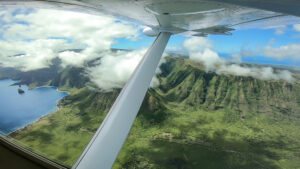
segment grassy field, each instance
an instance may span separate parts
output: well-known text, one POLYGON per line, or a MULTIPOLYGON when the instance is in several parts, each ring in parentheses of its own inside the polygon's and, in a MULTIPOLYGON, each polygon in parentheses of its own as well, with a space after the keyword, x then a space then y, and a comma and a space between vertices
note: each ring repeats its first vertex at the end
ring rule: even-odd
MULTIPOLYGON (((300 169, 300 87, 299 82, 292 85, 281 81, 263 81, 248 77, 240 77, 217 75, 213 73, 206 73, 201 65, 196 63, 179 59, 170 58, 161 68, 163 72, 159 75, 160 86, 149 90, 129 135, 113 167, 115 169, 127 168, 156 169, 251 169, 300 169)), ((38 122, 10 135, 21 144, 52 159, 60 162, 68 166, 72 166, 80 155, 99 126, 119 93, 120 89, 105 93, 90 89, 86 87, 69 89, 65 84, 62 89, 70 91, 70 95, 61 101, 59 110, 44 118, 38 122)))
POLYGON ((179 168, 211 168, 215 169, 224 168, 236 169, 247 168, 251 169, 256 168, 288 168, 295 169, 300 167, 299 156, 300 149, 299 122, 291 121, 287 119, 280 122, 274 121, 263 115, 254 116, 244 120, 241 120, 239 115, 235 115, 231 112, 227 112, 223 110, 215 111, 211 111, 195 110, 178 106, 172 105, 167 119, 159 125, 150 125, 145 126, 144 119, 137 118, 126 143, 119 156, 114 168, 179 168))

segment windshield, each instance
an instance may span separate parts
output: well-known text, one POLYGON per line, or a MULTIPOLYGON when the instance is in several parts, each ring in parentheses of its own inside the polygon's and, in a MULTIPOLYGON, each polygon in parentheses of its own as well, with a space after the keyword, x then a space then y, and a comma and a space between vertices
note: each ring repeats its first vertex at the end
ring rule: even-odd
MULTIPOLYGON (((300 20, 295 17, 284 16, 274 21, 260 21, 243 25, 238 25, 231 30, 232 35, 189 36, 182 34, 172 36, 160 62, 155 76, 152 80, 140 110, 128 137, 113 167, 117 168, 216 168, 299 168, 300 126, 299 120, 300 104, 300 20)), ((114 102, 155 38, 145 36, 141 31, 146 28, 137 23, 114 17, 56 10, 23 8, 17 9, 7 9, 1 8, 0 13, 0 132, 2 136, 34 152, 70 168, 73 166, 101 124, 114 102)))

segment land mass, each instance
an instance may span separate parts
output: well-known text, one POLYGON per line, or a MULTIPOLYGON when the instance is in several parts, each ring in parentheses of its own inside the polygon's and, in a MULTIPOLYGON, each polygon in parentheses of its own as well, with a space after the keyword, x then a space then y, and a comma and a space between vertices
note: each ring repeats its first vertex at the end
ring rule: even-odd
POLYGON ((18 90, 19 95, 20 94, 22 94, 26 92, 20 88, 18 90))
MULTIPOLYGON (((191 61, 181 57, 175 57, 169 56, 161 67, 161 72, 158 76, 159 86, 149 89, 144 100, 135 122, 113 168, 131 168, 156 169, 183 168, 238 169, 269 168, 276 169, 283 168, 292 169, 300 167, 300 84, 298 79, 293 83, 276 80, 261 80, 251 77, 228 75, 221 75, 211 72, 206 72, 202 64, 191 61)), ((44 85, 55 85, 61 89, 69 91, 70 95, 61 100, 59 110, 31 125, 10 135, 14 139, 38 153, 69 166, 73 165, 82 152, 105 117, 121 89, 115 89, 109 92, 103 92, 91 83, 87 77, 83 75, 83 69, 71 67, 63 68, 58 66, 59 61, 55 59, 56 64, 44 69, 26 72, 22 72, 7 68, 0 69, 0 78, 11 78, 20 80, 19 84, 26 84, 32 87, 44 85)), ((300 77, 297 72, 293 72, 295 78, 300 77)))

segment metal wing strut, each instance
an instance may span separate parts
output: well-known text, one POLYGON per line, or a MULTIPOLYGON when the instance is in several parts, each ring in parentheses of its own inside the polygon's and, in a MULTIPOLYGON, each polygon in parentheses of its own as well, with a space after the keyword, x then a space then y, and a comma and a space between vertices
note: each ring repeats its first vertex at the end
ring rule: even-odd
POLYGON ((112 107, 90 142, 80 157, 72 168, 73 169, 110 169, 118 155, 127 137, 141 105, 154 74, 171 34, 167 32, 161 32, 147 52, 135 70, 129 81, 127 83, 116 100, 112 107))

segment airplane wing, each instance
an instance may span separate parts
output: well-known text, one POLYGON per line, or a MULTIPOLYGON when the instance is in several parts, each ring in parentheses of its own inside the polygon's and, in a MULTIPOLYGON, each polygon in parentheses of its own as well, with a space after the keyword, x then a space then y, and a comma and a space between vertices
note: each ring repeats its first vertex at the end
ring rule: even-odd
POLYGON ((153 29, 157 32, 170 32, 174 34, 179 33, 187 33, 184 35, 215 34, 220 34, 220 32, 213 32, 214 28, 221 26, 238 25, 236 24, 259 20, 268 19, 279 16, 288 15, 300 16, 300 1, 296 0, 213 0, 132 0, 56 0, 0 0, 0 5, 11 6, 23 6, 39 8, 51 8, 85 12, 97 14, 98 13, 104 13, 145 25, 153 29))
POLYGON ((145 34, 157 35, 157 38, 137 67, 131 78, 124 88, 101 125, 81 156, 73 167, 73 169, 95 169, 99 168, 104 169, 111 168, 122 146, 125 141, 136 116, 162 54, 171 34, 179 34, 197 36, 206 36, 210 34, 227 35, 233 30, 235 25, 245 24, 261 20, 272 19, 289 15, 300 16, 300 0, 83 0, 0 0, 0 6, 23 6, 39 8, 52 8, 77 11, 93 13, 104 13, 128 20, 148 26, 149 29, 145 31, 145 34))

